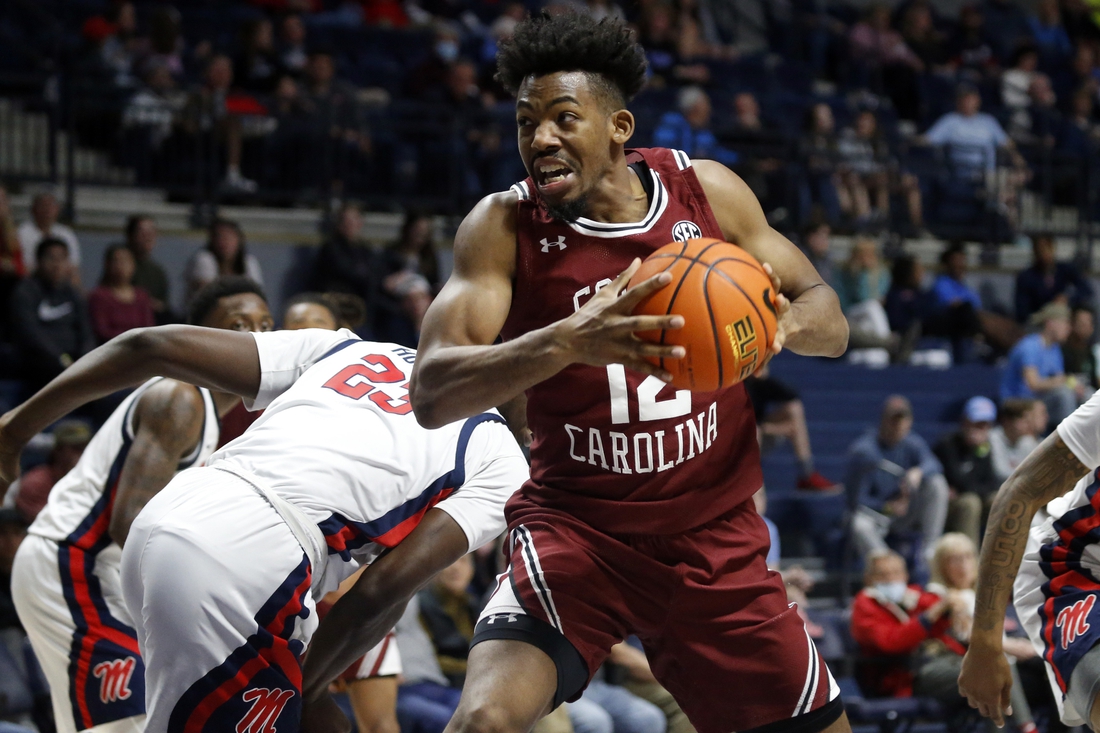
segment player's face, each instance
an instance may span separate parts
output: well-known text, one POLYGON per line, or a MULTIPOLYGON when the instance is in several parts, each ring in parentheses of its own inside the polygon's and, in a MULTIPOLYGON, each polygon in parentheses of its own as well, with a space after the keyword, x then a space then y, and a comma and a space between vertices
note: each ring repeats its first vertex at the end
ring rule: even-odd
POLYGON ((286 311, 284 318, 284 330, 297 330, 309 328, 317 328, 329 330, 336 330, 337 326, 334 316, 328 308, 316 303, 300 303, 293 306, 286 311))
POLYGON ((242 293, 221 298, 202 325, 209 327, 246 332, 265 332, 274 330, 274 320, 266 302, 255 293, 242 293))
POLYGON ((551 208, 581 200, 592 191, 611 167, 611 152, 616 129, 606 104, 593 88, 587 75, 582 72, 560 72, 541 76, 533 76, 524 81, 518 93, 516 107, 519 153, 544 202, 551 208))

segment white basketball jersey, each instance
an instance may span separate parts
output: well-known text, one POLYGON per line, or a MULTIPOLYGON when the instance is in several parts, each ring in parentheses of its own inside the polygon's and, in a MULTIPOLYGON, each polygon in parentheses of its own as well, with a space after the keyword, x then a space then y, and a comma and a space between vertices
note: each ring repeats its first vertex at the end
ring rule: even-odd
MULTIPOLYGON (((1057 430, 1059 436, 1070 450, 1090 472, 1095 471, 1100 464, 1100 392, 1095 392, 1093 396, 1059 424, 1057 430)), ((1051 520, 1058 520, 1074 510, 1090 504, 1096 492, 1096 476, 1090 473, 1079 481, 1071 492, 1048 503, 1046 513, 1051 520)))
MULTIPOLYGON (((97 546, 104 547, 111 542, 108 532, 117 484, 134 439, 133 413, 135 404, 147 390, 162 378, 158 377, 144 383, 121 403, 91 440, 75 467, 55 484, 49 495, 48 502, 29 529, 30 533, 60 542, 82 543, 87 550, 97 546)), ((209 390, 200 389, 205 409, 201 439, 192 452, 180 461, 178 470, 202 464, 216 449, 220 432, 217 410, 209 390)))
POLYGON ((338 581, 406 537, 430 508, 437 505, 451 515, 466 533, 472 550, 497 536, 504 528, 503 505, 527 477, 527 465, 518 446, 500 415, 494 411, 429 431, 419 425, 408 401, 408 386, 416 351, 398 345, 362 341, 352 331, 305 330, 253 334, 259 351, 261 378, 259 393, 248 409, 264 409, 264 413, 245 433, 213 455, 208 465, 246 472, 315 521, 325 535, 329 556, 325 586, 338 581))

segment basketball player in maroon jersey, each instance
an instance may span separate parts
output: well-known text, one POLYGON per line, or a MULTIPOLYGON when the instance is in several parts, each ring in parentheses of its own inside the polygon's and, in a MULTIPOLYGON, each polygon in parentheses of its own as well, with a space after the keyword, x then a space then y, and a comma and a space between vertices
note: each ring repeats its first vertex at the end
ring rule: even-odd
POLYGON ((836 296, 797 249, 768 225, 756 198, 738 177, 721 165, 667 149, 627 149, 635 124, 626 104, 645 82, 645 55, 622 24, 569 14, 525 20, 499 51, 498 78, 516 94, 519 150, 530 177, 507 191, 487 197, 466 217, 455 239, 455 273, 427 314, 411 388, 412 405, 422 425, 436 427, 499 405, 526 391, 528 424, 533 434, 531 479, 508 504, 510 563, 477 626, 462 701, 448 731, 467 733, 523 733, 555 705, 578 696, 613 645, 632 633, 641 638, 657 679, 672 693, 700 733, 758 730, 779 733, 850 730, 835 683, 787 598, 780 577, 765 567, 768 533, 751 500, 762 480, 753 412, 741 384, 711 393, 680 392, 665 383, 671 377, 644 357, 682 358, 682 348, 642 343, 634 331, 683 326, 678 316, 630 316, 635 303, 671 281, 666 273, 626 290, 639 259, 672 240, 709 236, 734 243, 770 265, 779 299, 780 326, 773 353, 784 347, 805 355, 839 356, 849 333, 836 296))

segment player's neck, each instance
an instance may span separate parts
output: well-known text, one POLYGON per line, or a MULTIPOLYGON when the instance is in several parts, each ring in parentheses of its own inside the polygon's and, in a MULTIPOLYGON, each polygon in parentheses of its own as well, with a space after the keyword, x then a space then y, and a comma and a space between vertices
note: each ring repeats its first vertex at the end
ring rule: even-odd
POLYGON ((212 389, 211 394, 220 419, 227 414, 242 400, 238 395, 214 391, 212 389))
POLYGON ((595 221, 610 223, 627 223, 640 221, 644 219, 649 208, 649 202, 644 188, 636 173, 627 166, 624 159, 613 167, 590 195, 588 208, 584 217, 595 221))

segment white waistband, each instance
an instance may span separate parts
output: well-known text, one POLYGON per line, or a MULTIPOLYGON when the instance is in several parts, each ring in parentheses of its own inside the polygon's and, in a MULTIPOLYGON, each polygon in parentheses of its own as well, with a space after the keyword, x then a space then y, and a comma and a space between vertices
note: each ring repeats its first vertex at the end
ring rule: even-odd
POLYGON ((240 478, 251 486, 279 515, 294 535, 310 562, 312 568, 311 589, 319 591, 323 586, 324 573, 327 567, 327 544, 320 527, 307 516, 301 509, 277 495, 252 474, 239 468, 217 465, 212 467, 240 478))

